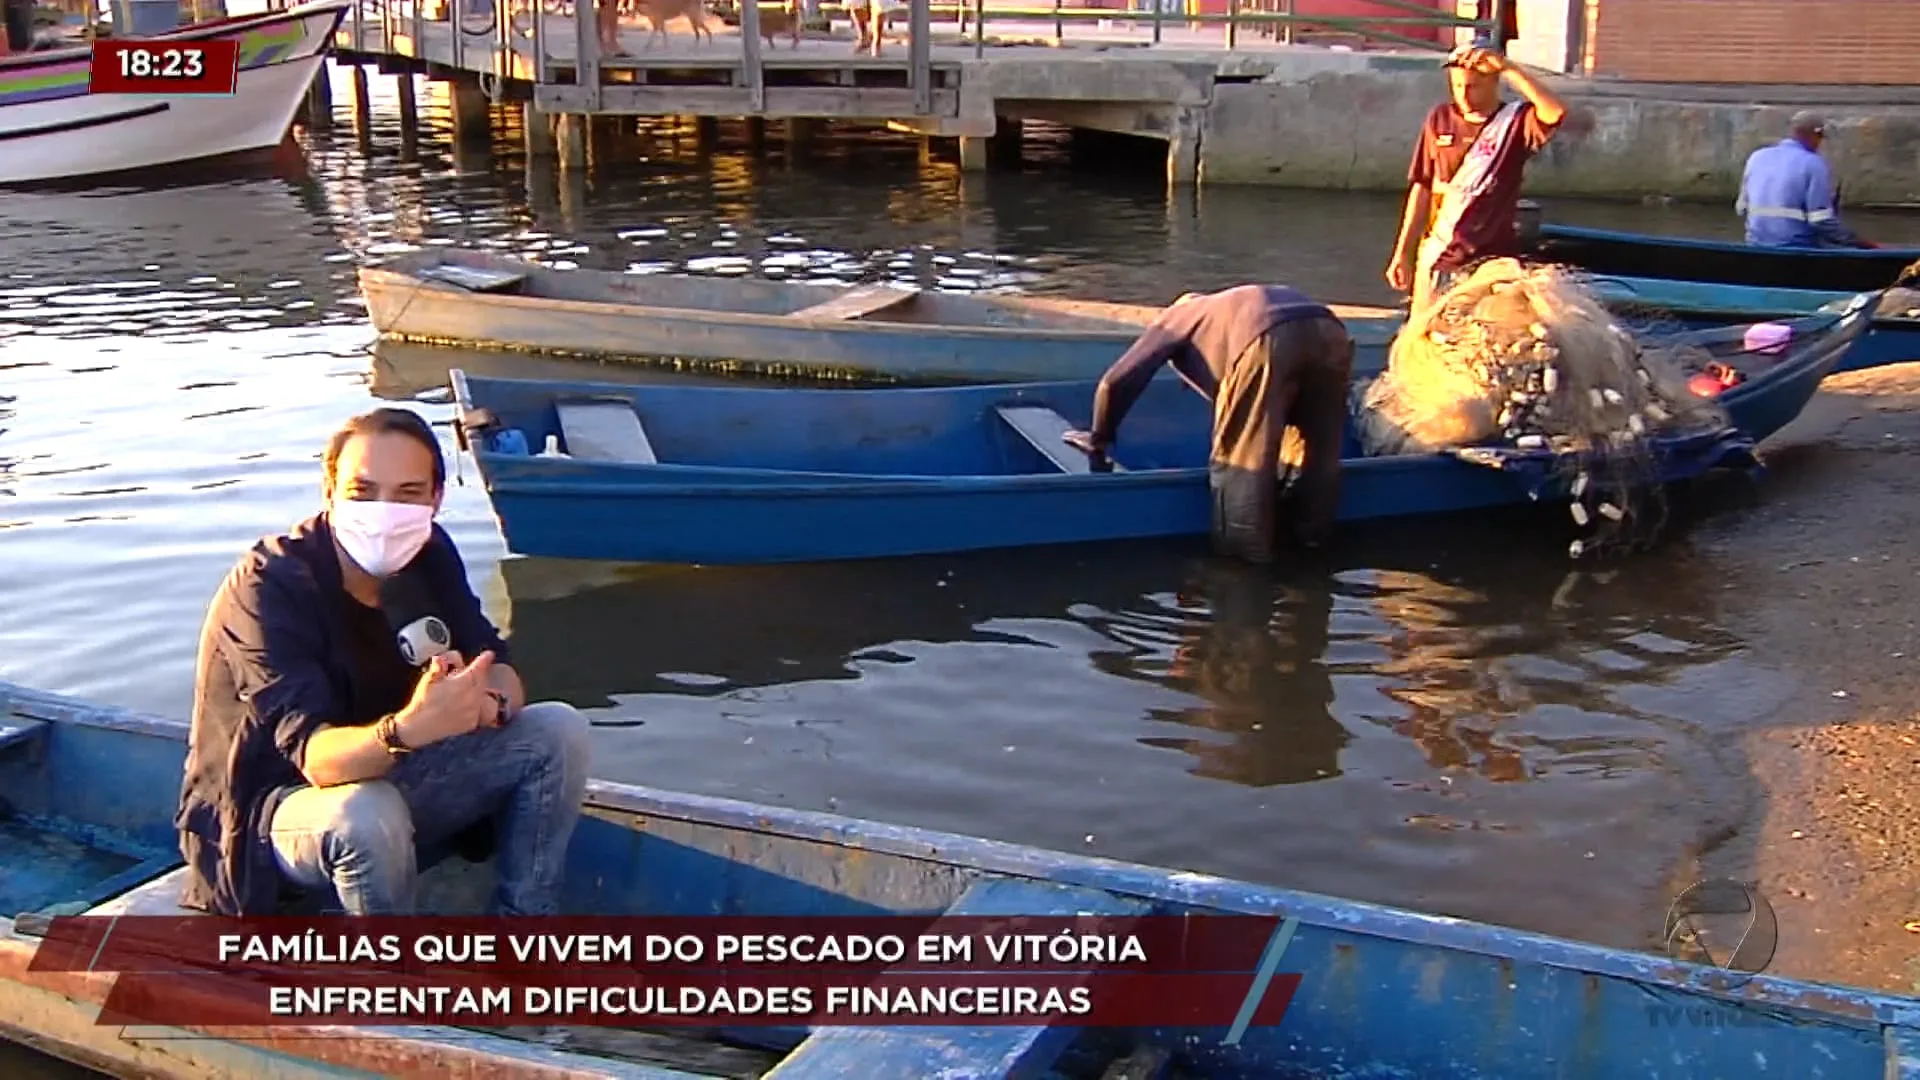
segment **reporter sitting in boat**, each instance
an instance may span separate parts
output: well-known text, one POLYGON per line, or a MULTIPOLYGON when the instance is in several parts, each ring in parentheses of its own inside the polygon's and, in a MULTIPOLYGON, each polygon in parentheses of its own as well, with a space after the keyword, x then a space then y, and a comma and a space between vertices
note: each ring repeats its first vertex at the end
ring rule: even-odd
POLYGON ((270 914, 287 894, 333 895, 348 914, 408 914, 413 910, 418 845, 441 844, 483 822, 493 824, 498 858, 492 914, 554 914, 566 848, 582 804, 587 773, 588 724, 566 703, 527 704, 506 645, 476 599, 452 539, 433 522, 445 489, 445 460, 431 427, 410 410, 384 408, 353 418, 332 437, 323 454, 324 509, 281 535, 265 537, 240 559, 212 600, 201 637, 190 745, 177 824, 190 877, 182 905, 223 914, 270 914), (395 625, 415 631, 429 614, 444 624, 451 649, 417 669, 404 658, 395 625))
POLYGON ((1819 152, 1827 129, 1824 119, 1811 111, 1796 112, 1789 124, 1789 137, 1752 153, 1746 162, 1735 210, 1745 218, 1747 243, 1759 246, 1813 248, 1874 248, 1878 245, 1864 240, 1841 223, 1835 198, 1835 186, 1830 168, 1819 152))
POLYGON ((1209 482, 1213 493, 1212 536, 1217 551, 1257 563, 1271 562, 1278 533, 1280 470, 1284 437, 1291 431, 1300 450, 1293 531, 1295 540, 1310 548, 1322 544, 1335 516, 1354 345, 1343 322, 1326 306, 1287 286, 1242 285, 1211 294, 1186 294, 1165 310, 1102 378, 1096 392, 1090 430, 1065 432, 1064 440, 1090 455, 1104 456, 1115 441, 1123 419, 1160 369, 1170 363, 1183 380, 1214 403, 1209 482))

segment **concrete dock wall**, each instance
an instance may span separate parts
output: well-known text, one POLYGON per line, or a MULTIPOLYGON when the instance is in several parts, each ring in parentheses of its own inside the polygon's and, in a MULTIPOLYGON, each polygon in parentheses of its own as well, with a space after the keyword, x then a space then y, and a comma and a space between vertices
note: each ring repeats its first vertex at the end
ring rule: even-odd
MULTIPOLYGON (((1426 111, 1447 92, 1438 74, 1374 73, 1317 76, 1297 82, 1217 85, 1205 111, 1198 156, 1201 183, 1263 183, 1294 186, 1393 189, 1404 186, 1414 136, 1426 111)), ((1653 194, 1692 199, 1734 199, 1746 157, 1755 149, 1781 139, 1796 105, 1677 101, 1629 97, 1581 96, 1573 86, 1560 87, 1571 111, 1567 124, 1529 168, 1528 191, 1546 195, 1637 196, 1653 194)), ((1830 123, 1825 152, 1849 199, 1898 201, 1920 196, 1920 105, 1831 105, 1820 107, 1830 123)))
MULTIPOLYGON (((1173 56, 1041 65, 1011 59, 981 61, 987 70, 968 72, 962 108, 1166 139, 1171 143, 1170 180, 1205 184, 1246 184, 1328 189, 1395 190, 1403 188, 1415 135, 1426 112, 1447 95, 1444 77, 1431 57, 1318 53, 1173 56)), ((1550 82, 1572 110, 1566 125, 1528 171, 1528 194, 1636 198, 1651 195, 1710 201, 1735 199, 1745 159, 1753 150, 1784 137, 1787 118, 1800 107, 1816 107, 1829 118, 1826 153, 1849 201, 1901 201, 1920 197, 1920 91, 1896 87, 1881 92, 1887 103, 1863 102, 1858 91, 1827 102, 1799 87, 1773 91, 1773 103, 1735 100, 1690 100, 1689 87, 1643 87, 1555 77, 1550 82)), ((1700 97, 1733 97, 1721 87, 1700 97)))

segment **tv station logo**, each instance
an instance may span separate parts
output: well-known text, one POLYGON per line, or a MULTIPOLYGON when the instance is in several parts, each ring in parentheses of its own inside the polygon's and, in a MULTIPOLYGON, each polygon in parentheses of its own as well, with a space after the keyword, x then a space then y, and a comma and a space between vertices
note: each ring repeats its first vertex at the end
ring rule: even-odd
POLYGON ((150 96, 216 95, 231 96, 236 92, 239 45, 238 40, 127 39, 94 41, 89 72, 89 93, 150 96))

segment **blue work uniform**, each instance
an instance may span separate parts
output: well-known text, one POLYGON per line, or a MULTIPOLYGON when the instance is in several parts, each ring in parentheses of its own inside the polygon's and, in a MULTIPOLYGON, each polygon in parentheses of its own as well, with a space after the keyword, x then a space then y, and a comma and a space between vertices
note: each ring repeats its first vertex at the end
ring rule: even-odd
POLYGON ((1860 239, 1840 222, 1834 200, 1834 185, 1828 164, 1819 154, 1792 137, 1754 152, 1747 160, 1736 210, 1746 218, 1746 239, 1749 244, 1774 247, 1859 247, 1860 239))

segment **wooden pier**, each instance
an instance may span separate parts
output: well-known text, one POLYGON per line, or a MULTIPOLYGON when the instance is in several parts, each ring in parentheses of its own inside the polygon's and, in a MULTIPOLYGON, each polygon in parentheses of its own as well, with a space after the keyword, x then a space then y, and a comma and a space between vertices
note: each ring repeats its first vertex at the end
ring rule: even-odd
MULTIPOLYGON (((1416 65, 1432 70, 1434 42, 1419 54, 1335 50, 1296 43, 1292 17, 1229 5, 1227 17, 1080 8, 1018 9, 911 0, 887 20, 888 36, 878 57, 856 49, 850 16, 805 30, 795 43, 783 3, 741 4, 736 27, 706 14, 707 37, 696 37, 684 17, 670 21, 663 39, 623 15, 619 53, 602 54, 590 0, 555 11, 566 0, 446 0, 462 17, 455 21, 437 0, 362 0, 343 23, 335 47, 338 62, 454 82, 455 129, 477 134, 468 117, 495 102, 523 103, 531 151, 557 154, 565 166, 584 163, 588 118, 605 115, 732 117, 878 124, 928 137, 958 138, 962 168, 984 169, 997 134, 997 157, 1024 118, 1165 140, 1170 183, 1198 181, 1200 133, 1217 85, 1416 65)), ((1471 20, 1428 14, 1398 22, 1477 29, 1471 20)), ((820 4, 822 14, 833 15, 840 5, 820 4)))

